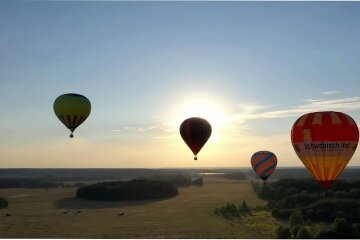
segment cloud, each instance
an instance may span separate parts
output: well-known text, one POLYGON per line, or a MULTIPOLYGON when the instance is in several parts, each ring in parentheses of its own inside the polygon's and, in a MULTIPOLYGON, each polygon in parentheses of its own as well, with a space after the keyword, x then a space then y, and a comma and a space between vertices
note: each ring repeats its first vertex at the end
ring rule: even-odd
MULTIPOLYGON (((292 117, 298 117, 309 112, 324 111, 360 111, 360 97, 349 97, 345 98, 321 99, 305 99, 298 105, 292 107, 281 109, 268 105, 264 105, 253 103, 248 103, 239 105, 230 113, 226 116, 227 121, 225 125, 220 128, 214 128, 214 134, 216 133, 221 137, 228 139, 236 139, 239 135, 244 136, 251 136, 253 133, 254 127, 249 120, 266 119, 272 119, 292 117)), ((141 133, 143 137, 147 136, 145 141, 153 141, 174 139, 178 137, 179 122, 169 119, 163 122, 159 122, 145 123, 137 125, 125 126, 119 128, 115 128, 111 131, 121 133, 122 139, 129 139, 133 138, 138 141, 137 135, 141 133)))
POLYGON ((160 125, 156 126, 158 125, 150 125, 152 126, 141 127, 137 127, 137 130, 141 132, 146 132, 155 130, 159 129, 160 125))
POLYGON ((159 131, 166 131, 168 127, 165 126, 168 124, 148 124, 150 125, 134 126, 127 126, 117 129, 110 130, 113 132, 126 132, 130 133, 141 132, 159 131))
POLYGON ((258 106, 254 106, 256 107, 246 109, 236 114, 238 123, 240 123, 245 120, 250 119, 278 118, 290 117, 297 116, 310 112, 321 111, 356 111, 360 110, 360 97, 351 97, 347 98, 325 99, 307 99, 303 100, 307 103, 301 105, 295 106, 292 108, 282 110, 270 111, 258 111, 265 108, 258 106))
POLYGON ((323 100, 324 99, 305 99, 302 101, 307 102, 315 102, 323 100))
POLYGON ((338 94, 341 92, 334 90, 330 90, 332 91, 324 91, 320 93, 323 95, 333 95, 338 94))

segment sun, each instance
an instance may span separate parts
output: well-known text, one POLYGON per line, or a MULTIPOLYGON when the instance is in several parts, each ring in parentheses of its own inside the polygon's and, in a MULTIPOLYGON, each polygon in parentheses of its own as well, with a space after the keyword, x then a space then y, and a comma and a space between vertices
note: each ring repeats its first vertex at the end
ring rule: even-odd
POLYGON ((207 120, 211 124, 212 128, 212 134, 211 138, 215 140, 220 140, 220 132, 229 122, 229 118, 226 112, 226 108, 224 104, 219 101, 216 101, 212 98, 208 98, 190 98, 185 101, 182 101, 176 109, 176 111, 174 114, 174 122, 179 126, 186 119, 192 117, 199 117, 207 120))

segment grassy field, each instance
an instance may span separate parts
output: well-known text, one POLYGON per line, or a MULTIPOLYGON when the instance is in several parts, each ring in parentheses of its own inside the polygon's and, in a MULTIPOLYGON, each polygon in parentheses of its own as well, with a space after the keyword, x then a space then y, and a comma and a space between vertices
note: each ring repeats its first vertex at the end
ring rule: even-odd
POLYGON ((245 216, 238 222, 230 221, 214 214, 215 207, 220 207, 231 202, 239 205, 244 199, 251 206, 264 205, 265 202, 257 198, 248 182, 217 181, 210 177, 205 182, 204 187, 198 187, 180 188, 180 194, 176 197, 169 199, 157 201, 125 202, 102 202, 74 199, 76 188, 38 189, 0 189, 0 195, 8 199, 10 208, 0 210, 0 238, 274 238, 274 229, 279 223, 266 211, 254 212, 252 216, 245 216), (70 214, 63 214, 63 209, 70 209, 70 214), (8 212, 12 213, 11 217, 4 216, 8 212), (125 212, 124 216, 117 216, 121 212, 125 212), (75 213, 80 209, 82 213, 75 213))

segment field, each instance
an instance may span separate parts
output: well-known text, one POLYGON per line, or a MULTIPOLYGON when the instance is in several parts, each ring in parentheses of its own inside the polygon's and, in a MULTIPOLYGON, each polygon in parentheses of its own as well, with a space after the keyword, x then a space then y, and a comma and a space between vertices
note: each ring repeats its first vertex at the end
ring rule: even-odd
POLYGON ((103 202, 74 199, 76 188, 30 189, 0 189, 0 196, 7 198, 10 204, 9 208, 0 210, 0 238, 273 238, 274 230, 279 223, 268 211, 254 211, 252 216, 245 216, 238 222, 227 220, 214 214, 215 207, 220 207, 228 203, 240 204, 243 200, 252 206, 264 205, 265 202, 257 198, 249 183, 245 181, 239 182, 226 181, 211 177, 206 177, 204 187, 197 187, 179 188, 180 194, 176 197, 164 200, 154 201, 128 202, 103 202), (70 209, 70 214, 63 214, 64 209, 70 209), (7 212, 12 213, 10 217, 5 216, 7 212), (121 212, 125 212, 121 217, 117 214, 121 212), (81 213, 76 212, 81 209, 81 213))

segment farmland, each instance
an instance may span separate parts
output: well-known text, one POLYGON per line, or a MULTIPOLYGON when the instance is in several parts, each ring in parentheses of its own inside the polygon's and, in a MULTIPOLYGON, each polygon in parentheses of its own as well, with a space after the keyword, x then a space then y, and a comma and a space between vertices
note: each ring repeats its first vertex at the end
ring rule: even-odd
POLYGON ((249 181, 228 181, 221 178, 208 176, 203 187, 187 187, 179 188, 179 196, 163 200, 122 202, 110 202, 75 199, 76 188, 23 189, 0 189, 0 195, 8 199, 10 208, 0 210, 0 238, 7 238, 274 238, 274 230, 280 222, 271 217, 270 211, 254 211, 252 215, 243 216, 239 221, 230 221, 214 214, 214 209, 229 203, 241 204, 242 200, 252 207, 264 205, 265 201, 258 199, 252 189, 249 181), (71 211, 67 214, 62 213, 65 208, 71 211), (7 212, 12 213, 10 217, 5 216, 7 212), (121 217, 117 214, 121 212, 125 212, 121 217))

